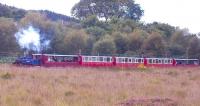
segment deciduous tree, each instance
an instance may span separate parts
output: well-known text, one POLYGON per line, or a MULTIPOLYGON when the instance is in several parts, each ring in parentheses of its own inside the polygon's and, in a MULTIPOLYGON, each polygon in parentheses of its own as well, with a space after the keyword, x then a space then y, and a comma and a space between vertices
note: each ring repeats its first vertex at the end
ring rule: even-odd
POLYGON ((72 15, 80 19, 83 19, 91 15, 95 15, 99 17, 100 18, 104 18, 106 20, 111 19, 113 17, 121 18, 125 19, 129 18, 127 19, 139 20, 143 14, 143 10, 141 8, 139 4, 137 4, 132 0, 80 0, 80 2, 75 5, 72 9, 72 15))
POLYGON ((17 27, 15 25, 14 21, 11 19, 9 19, 3 18, 1 16, 0 21, 0 52, 14 52, 19 51, 19 46, 15 37, 15 33, 17 32, 17 27))

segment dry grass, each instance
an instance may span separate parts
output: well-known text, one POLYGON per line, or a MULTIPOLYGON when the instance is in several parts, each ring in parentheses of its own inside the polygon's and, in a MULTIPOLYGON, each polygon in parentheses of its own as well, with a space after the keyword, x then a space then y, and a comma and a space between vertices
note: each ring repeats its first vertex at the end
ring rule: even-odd
POLYGON ((141 99, 145 98, 149 99, 158 98, 169 98, 177 102, 181 106, 200 106, 200 68, 182 68, 160 69, 135 70, 123 70, 123 71, 111 69, 106 68, 106 69, 78 68, 54 68, 32 67, 16 67, 9 65, 0 65, 0 106, 110 106, 117 105, 125 101, 133 99, 141 99))

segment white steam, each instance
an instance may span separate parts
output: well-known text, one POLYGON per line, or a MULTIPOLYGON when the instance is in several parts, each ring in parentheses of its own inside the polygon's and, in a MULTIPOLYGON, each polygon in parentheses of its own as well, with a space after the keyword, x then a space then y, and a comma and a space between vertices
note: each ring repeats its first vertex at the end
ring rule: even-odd
POLYGON ((40 51, 41 48, 39 47, 41 46, 40 41, 40 37, 39 30, 37 30, 31 26, 30 26, 26 29, 22 29, 18 32, 17 32, 15 36, 16 36, 17 39, 19 44, 21 47, 22 48, 28 50, 40 51))

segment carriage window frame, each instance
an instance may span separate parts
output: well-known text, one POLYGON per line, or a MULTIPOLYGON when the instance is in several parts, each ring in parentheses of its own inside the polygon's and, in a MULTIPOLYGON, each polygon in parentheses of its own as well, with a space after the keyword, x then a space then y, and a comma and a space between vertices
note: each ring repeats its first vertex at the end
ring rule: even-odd
POLYGON ((136 63, 135 58, 132 58, 132 63, 136 63))

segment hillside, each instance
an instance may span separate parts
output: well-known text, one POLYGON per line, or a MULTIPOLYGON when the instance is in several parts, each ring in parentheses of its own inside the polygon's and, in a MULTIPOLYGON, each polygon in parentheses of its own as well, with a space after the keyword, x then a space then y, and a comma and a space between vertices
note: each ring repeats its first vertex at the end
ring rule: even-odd
POLYGON ((47 16, 47 18, 48 18, 53 21, 56 21, 61 20, 70 22, 72 21, 77 22, 79 21, 71 17, 64 15, 56 13, 51 11, 45 10, 38 10, 40 11, 32 10, 27 10, 21 9, 14 7, 5 5, 0 3, 0 17, 12 18, 16 20, 20 20, 20 19, 24 18, 27 12, 32 11, 38 12, 47 16))

